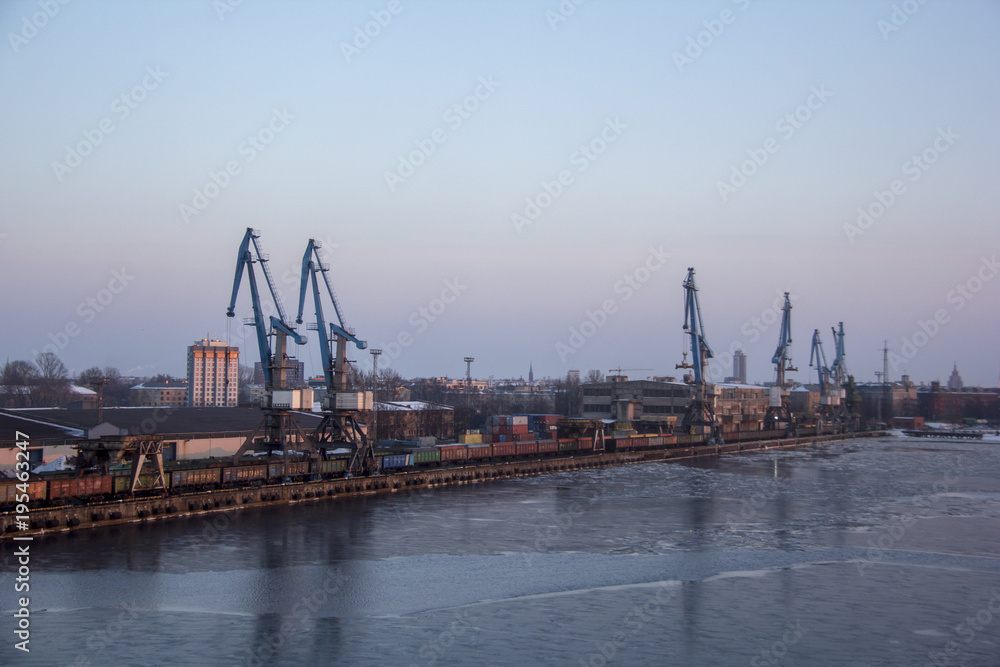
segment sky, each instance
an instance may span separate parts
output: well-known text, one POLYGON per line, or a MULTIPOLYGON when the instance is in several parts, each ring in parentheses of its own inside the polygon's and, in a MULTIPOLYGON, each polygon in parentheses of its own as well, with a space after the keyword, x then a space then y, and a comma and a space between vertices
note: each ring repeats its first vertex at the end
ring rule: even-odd
MULTIPOLYGON (((242 321, 252 315, 245 276, 234 318, 227 318, 238 248, 247 227, 258 229, 289 320, 296 318, 301 260, 309 238, 320 239, 346 323, 402 376, 463 376, 468 355, 476 377, 563 376, 570 370, 626 368, 631 378, 673 374, 686 349, 682 281, 693 266, 716 379, 731 373, 731 350, 745 350, 750 382, 772 380, 781 294, 792 297, 792 380, 816 381, 808 359, 815 329, 832 364, 832 327, 844 322, 848 370, 860 381, 874 381, 887 340, 890 378, 946 381, 955 363, 967 385, 996 386, 1000 375, 1000 265, 1000 160, 1000 4, 994 1, 668 2, 616 0, 280 2, 221 0, 134 2, 0 2, 0 291, 5 315, 0 326, 0 353, 9 360, 54 350, 72 371, 110 364, 132 375, 185 374, 186 346, 206 335, 240 345, 244 361, 260 360, 255 338, 242 321)), ((293 350, 311 375, 322 372, 316 333, 307 331, 308 343, 293 350)), ((370 369, 370 353, 353 348, 349 358, 370 369)))

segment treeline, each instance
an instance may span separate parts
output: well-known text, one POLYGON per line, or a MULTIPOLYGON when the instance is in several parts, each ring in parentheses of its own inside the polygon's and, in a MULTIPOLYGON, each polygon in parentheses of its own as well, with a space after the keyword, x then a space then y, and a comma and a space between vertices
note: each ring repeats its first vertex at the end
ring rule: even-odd
POLYGON ((63 362, 51 351, 37 354, 33 361, 19 360, 7 360, 0 369, 0 407, 9 408, 52 407, 64 407, 70 402, 79 398, 71 390, 72 385, 82 386, 97 391, 103 382, 103 403, 108 406, 127 405, 130 385, 116 368, 110 367, 102 369, 95 365, 72 378, 63 362))

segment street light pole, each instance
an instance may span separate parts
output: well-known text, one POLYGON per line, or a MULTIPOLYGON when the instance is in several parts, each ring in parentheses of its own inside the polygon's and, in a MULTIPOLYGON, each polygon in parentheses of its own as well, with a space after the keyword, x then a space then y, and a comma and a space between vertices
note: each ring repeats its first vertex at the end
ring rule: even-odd
POLYGON ((464 361, 467 365, 466 385, 467 393, 466 429, 470 428, 471 420, 471 363, 475 361, 474 357, 469 356, 464 357, 464 361))

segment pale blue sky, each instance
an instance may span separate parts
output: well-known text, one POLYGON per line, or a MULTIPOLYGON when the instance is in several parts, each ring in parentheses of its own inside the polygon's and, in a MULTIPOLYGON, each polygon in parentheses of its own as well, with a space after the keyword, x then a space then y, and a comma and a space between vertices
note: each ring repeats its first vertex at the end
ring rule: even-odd
MULTIPOLYGON (((884 338, 897 353, 941 309, 947 321, 909 358, 898 358, 891 374, 944 380, 956 361, 967 383, 996 386, 1000 369, 997 341, 1000 280, 987 279, 971 299, 948 293, 969 280, 1000 249, 998 172, 1000 99, 1000 2, 927 2, 884 37, 878 21, 891 21, 894 2, 586 2, 553 30, 546 16, 559 2, 410 2, 348 63, 340 47, 390 2, 243 2, 221 16, 212 0, 193 2, 71 2, 43 22, 43 1, 0 4, 0 151, 0 266, 6 315, 0 345, 4 358, 26 358, 56 338, 59 356, 73 369, 109 364, 139 373, 183 372, 185 347, 198 336, 240 336, 225 318, 238 244, 247 225, 259 228, 291 312, 297 300, 297 269, 309 236, 328 240, 327 255, 348 322, 369 344, 387 349, 403 333, 413 342, 384 359, 405 376, 463 374, 462 356, 476 356, 476 376, 546 375, 622 365, 673 374, 684 343, 681 283, 689 265, 696 268, 709 341, 718 353, 737 343, 746 349, 751 380, 767 380, 778 328, 753 325, 782 290, 795 294, 793 358, 806 381, 810 334, 819 327, 831 352, 830 326, 845 321, 849 369, 861 380, 873 380, 884 338), (511 219, 565 169, 574 179, 534 223, 517 231, 511 219), (850 241, 844 227, 898 178, 906 188, 883 216, 850 241), (390 191, 385 175, 439 127, 446 138, 414 173, 390 191), (771 138, 777 150, 724 202, 716 185, 771 138), (205 209, 185 222, 180 211, 231 160, 241 170, 205 209), (645 263, 651 246, 672 254, 628 300, 616 284, 645 263), (673 58, 725 11, 731 21, 682 72, 673 58), (916 181, 904 165, 949 127, 956 137, 916 181), (616 119, 621 129, 604 152, 581 171, 573 153, 616 119), (114 129, 69 173, 53 169, 103 121, 114 129), (571 333, 609 298, 615 310, 579 349, 571 347, 571 333), (476 91, 482 77, 498 84, 458 126, 446 110, 476 91), (830 91, 793 134, 775 123, 809 101, 814 88, 830 91), (454 278, 464 289, 433 323, 420 315, 454 278), (122 268, 132 279, 99 313, 87 306, 122 268), (245 140, 273 122, 281 128, 251 162, 245 140), (126 118, 119 101, 146 80, 126 118)), ((315 337, 298 355, 319 372, 315 337)), ((249 361, 258 357, 252 337, 242 346, 249 361)))

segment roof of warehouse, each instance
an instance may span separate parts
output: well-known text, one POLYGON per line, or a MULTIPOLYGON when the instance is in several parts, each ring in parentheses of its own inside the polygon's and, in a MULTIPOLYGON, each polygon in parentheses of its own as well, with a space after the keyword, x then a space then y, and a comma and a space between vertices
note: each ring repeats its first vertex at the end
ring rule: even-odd
POLYGON ((452 411, 455 409, 451 406, 427 401, 378 401, 377 406, 379 411, 408 411, 437 410, 452 411))
POLYGON ((3 410, 0 414, 0 443, 12 444, 18 440, 17 431, 28 436, 29 443, 41 440, 62 440, 80 435, 80 431, 69 427, 52 425, 43 420, 36 417, 24 417, 3 410))
MULTIPOLYGON (((101 420, 133 433, 155 433, 163 435, 232 432, 251 432, 259 425, 264 415, 260 408, 190 407, 166 407, 150 408, 128 407, 105 407, 101 420)), ((49 424, 54 428, 88 429, 97 425, 97 410, 86 410, 45 408, 9 411, 9 414, 49 424)), ((301 427, 309 430, 317 425, 321 416, 297 412, 294 417, 301 427)))

